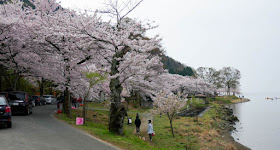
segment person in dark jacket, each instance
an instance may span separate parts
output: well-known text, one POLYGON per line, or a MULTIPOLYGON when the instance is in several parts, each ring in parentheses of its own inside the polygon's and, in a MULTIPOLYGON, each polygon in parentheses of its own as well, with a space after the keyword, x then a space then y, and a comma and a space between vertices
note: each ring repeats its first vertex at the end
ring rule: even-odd
POLYGON ((136 133, 139 134, 140 134, 140 129, 141 121, 139 117, 139 114, 137 113, 135 121, 136 129, 136 133))
POLYGON ((60 109, 60 102, 58 98, 57 101, 57 109, 60 109))
POLYGON ((77 99, 76 98, 72 98, 72 107, 73 105, 76 109, 76 105, 77 99))

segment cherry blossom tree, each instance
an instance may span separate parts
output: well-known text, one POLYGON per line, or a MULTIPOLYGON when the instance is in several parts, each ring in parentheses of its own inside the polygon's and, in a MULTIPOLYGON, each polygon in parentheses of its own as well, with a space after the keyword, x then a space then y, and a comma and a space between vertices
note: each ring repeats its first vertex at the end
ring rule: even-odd
POLYGON ((166 114, 169 120, 172 133, 173 137, 174 137, 173 125, 172 124, 174 118, 179 111, 179 109, 185 106, 187 101, 186 97, 181 95, 182 94, 178 93, 176 95, 172 93, 168 93, 163 91, 159 93, 158 93, 154 99, 153 98, 154 102, 153 112, 156 113, 161 113, 166 114))
POLYGON ((179 75, 175 74, 171 74, 166 71, 158 75, 147 78, 145 80, 134 77, 127 81, 125 85, 126 91, 127 89, 126 95, 129 96, 131 92, 132 93, 136 91, 141 93, 141 95, 145 95, 145 97, 149 97, 153 99, 157 94, 157 93, 161 91, 165 91, 169 93, 175 93, 173 94, 180 93, 184 96, 190 95, 194 95, 196 93, 201 93, 206 94, 213 95, 215 88, 213 85, 206 83, 203 79, 184 76, 179 75))
POLYGON ((24 70, 24 74, 27 74, 45 79, 54 82, 59 90, 65 91, 67 97, 64 104, 64 111, 69 117, 71 116, 70 101, 70 92, 76 96, 95 97, 100 90, 106 90, 110 95, 111 99, 109 129, 112 133, 122 134, 125 109, 121 102, 123 92, 127 94, 133 89, 137 89, 142 91, 151 97, 155 96, 157 92, 164 90, 169 92, 187 94, 197 90, 210 92, 210 86, 202 80, 185 77, 178 75, 172 75, 163 70, 163 66, 158 55, 152 54, 152 50, 161 48, 161 39, 157 36, 150 38, 146 37, 146 32, 154 27, 149 24, 133 19, 127 18, 128 14, 134 10, 143 0, 133 1, 128 0, 123 3, 117 0, 111 0, 107 2, 106 9, 92 14, 76 12, 72 10, 62 9, 59 4, 54 0, 33 0, 31 4, 35 7, 23 7, 21 2, 15 1, 2 7, 0 21, 0 45, 4 52, 0 54, 0 63, 18 70, 24 70), (83 72, 96 72, 108 74, 107 80, 101 84, 91 86, 90 81, 84 78, 83 72), (111 21, 103 21, 100 13, 105 13, 113 17, 111 21), (84 89, 90 89, 86 93, 84 89))
MULTIPOLYGON (((111 91, 113 97, 121 98, 116 94, 122 92, 120 87, 118 91, 115 87, 124 83, 128 79, 135 75, 140 75, 144 76, 149 74, 146 70, 150 71, 161 70, 155 66, 160 66, 159 59, 148 53, 148 51, 159 47, 159 41, 155 38, 149 39, 142 36, 146 30, 151 27, 146 28, 142 24, 130 19, 124 18, 127 14, 137 6, 140 2, 123 15, 119 15, 123 12, 120 11, 117 18, 117 23, 113 24, 109 22, 104 22, 95 15, 77 14, 76 12, 60 8, 58 3, 53 0, 47 0, 43 1, 35 0, 31 2, 35 9, 27 8, 23 9, 24 12, 18 9, 21 13, 14 15, 21 21, 20 25, 25 29, 25 33, 18 32, 17 36, 13 36, 24 41, 24 52, 18 43, 15 47, 20 50, 17 54, 26 54, 25 57, 20 57, 20 66, 24 68, 29 68, 31 74, 41 76, 56 83, 61 90, 72 91, 77 84, 81 76, 82 66, 88 63, 92 63, 96 65, 98 69, 110 72, 112 84, 118 82, 112 86, 111 91), (25 60, 35 60, 30 62, 25 60)), ((69 109, 69 98, 67 98, 64 105, 65 112, 70 116, 69 109)), ((9 32, 9 35, 13 35, 17 32, 9 32)), ((125 8, 129 5, 122 5, 125 8)), ((112 10, 115 8, 111 6, 112 10)), ((12 52, 16 52, 14 49, 12 52)))
POLYGON ((24 20, 26 25, 30 32, 29 49, 32 49, 35 54, 41 56, 41 62, 35 66, 41 69, 35 68, 37 74, 38 74, 44 78, 56 83, 61 91, 65 91, 65 95, 66 97, 64 102, 63 109, 67 116, 71 117, 70 93, 82 92, 75 87, 81 83, 85 83, 86 86, 86 80, 82 79, 83 71, 94 71, 95 67, 90 67, 92 70, 84 67, 90 64, 94 66, 93 62, 94 58, 93 56, 96 50, 96 47, 93 42, 81 35, 75 27, 77 25, 76 22, 85 16, 80 15, 73 11, 66 9, 62 9, 59 4, 54 0, 43 0, 45 1, 34 0, 32 3, 36 9, 30 9, 28 18, 24 20))
MULTIPOLYGON (((1 53, 0 57, 1 63, 8 67, 12 68, 19 73, 24 74, 23 73, 44 78, 54 82, 61 90, 65 90, 68 94, 74 84, 74 82, 79 82, 83 70, 81 66, 86 65, 85 61, 90 59, 95 49, 91 47, 91 43, 81 37, 72 26, 76 23, 72 21, 79 19, 79 15, 72 11, 66 9, 62 9, 59 4, 54 0, 35 0, 31 2, 35 9, 28 7, 23 7, 23 3, 18 1, 12 1, 1 8, 0 31, 1 53)), ((68 97, 64 105, 65 112, 70 116, 70 100, 68 97)))
MULTIPOLYGON (((95 64, 99 67, 106 68, 109 73, 110 82, 111 102, 110 111, 109 130, 114 133, 123 134, 123 126, 125 111, 126 111, 124 106, 121 102, 122 97, 121 94, 123 90, 123 85, 125 85, 126 81, 133 80, 133 78, 137 78, 141 81, 149 76, 151 76, 163 70, 162 64, 160 61, 159 57, 150 53, 153 49, 160 48, 160 40, 157 36, 153 38, 149 38, 145 37, 146 31, 153 28, 149 25, 146 25, 139 21, 127 18, 126 17, 130 12, 138 6, 141 1, 139 1, 133 5, 124 5, 118 1, 109 1, 107 9, 101 13, 107 13, 113 16, 116 21, 103 22, 95 19, 97 16, 90 16, 86 18, 77 25, 83 35, 88 36, 98 47, 98 51, 95 56, 100 64, 95 64), (128 11, 120 11, 126 9, 128 11), (93 20, 97 21, 99 22, 94 22, 93 20)), ((130 4, 131 1, 126 1, 130 4)))
MULTIPOLYGON (((85 76, 85 79, 89 81, 88 82, 89 84, 86 83, 82 84, 87 86, 87 88, 83 88, 85 92, 84 91, 83 98, 83 113, 84 123, 85 125, 86 119, 86 103, 85 103, 87 98, 89 97, 90 92, 95 85, 105 80, 106 79, 105 75, 99 74, 101 73, 93 72, 84 72, 85 76)), ((81 88, 80 86, 79 88, 81 88)))
POLYGON ((14 83, 10 86, 12 87, 10 88, 17 89, 17 84, 20 76, 21 76, 26 73, 27 73, 29 68, 26 66, 24 61, 29 57, 29 52, 24 50, 26 50, 25 42, 26 40, 26 33, 27 33, 23 25, 22 17, 26 12, 26 11, 22 9, 23 3, 19 1, 14 1, 10 2, 5 4, 6 5, 1 5, 0 10, 0 49, 1 47, 0 56, 0 64, 1 64, 10 69, 13 69, 13 74, 15 77, 14 83))

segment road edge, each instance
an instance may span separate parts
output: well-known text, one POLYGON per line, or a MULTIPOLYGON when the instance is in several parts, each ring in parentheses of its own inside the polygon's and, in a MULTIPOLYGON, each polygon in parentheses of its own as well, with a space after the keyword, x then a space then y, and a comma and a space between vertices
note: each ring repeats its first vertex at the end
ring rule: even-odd
POLYGON ((62 123, 76 130, 81 133, 83 133, 83 134, 88 136, 91 137, 91 138, 96 140, 107 145, 116 149, 117 150, 123 150, 118 147, 115 146, 117 145, 114 145, 106 141, 104 141, 100 139, 99 138, 92 135, 88 133, 87 132, 73 126, 64 121, 59 119, 54 116, 54 115, 56 112, 57 111, 53 111, 55 112, 50 115, 53 119, 62 123))

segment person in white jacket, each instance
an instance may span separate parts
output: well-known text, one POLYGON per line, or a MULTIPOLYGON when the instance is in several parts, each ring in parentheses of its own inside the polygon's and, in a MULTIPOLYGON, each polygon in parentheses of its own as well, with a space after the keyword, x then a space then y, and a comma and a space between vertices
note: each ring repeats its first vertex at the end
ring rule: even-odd
POLYGON ((150 140, 151 142, 152 140, 152 134, 154 133, 153 128, 153 124, 152 126, 151 120, 148 120, 149 124, 148 125, 148 132, 150 140))

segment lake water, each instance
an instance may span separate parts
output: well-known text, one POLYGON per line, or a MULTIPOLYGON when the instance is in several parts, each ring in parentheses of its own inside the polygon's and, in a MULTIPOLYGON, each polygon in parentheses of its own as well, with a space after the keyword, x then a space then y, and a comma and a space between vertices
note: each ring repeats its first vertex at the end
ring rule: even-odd
POLYGON ((237 131, 232 133, 232 135, 236 141, 254 150, 280 150, 280 99, 275 99, 275 97, 280 97, 280 91, 279 93, 261 94, 247 94, 245 98, 249 98, 251 101, 249 102, 231 105, 230 107, 233 109, 234 113, 238 118, 241 122, 236 123, 235 128, 236 126, 237 131), (273 96, 274 100, 268 100, 264 98, 273 96))

